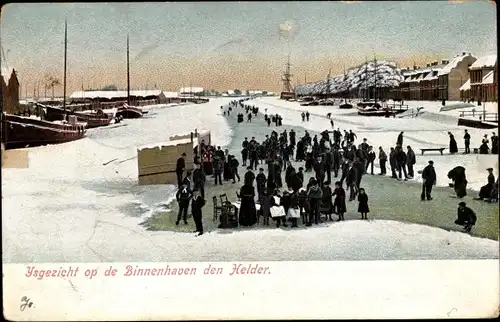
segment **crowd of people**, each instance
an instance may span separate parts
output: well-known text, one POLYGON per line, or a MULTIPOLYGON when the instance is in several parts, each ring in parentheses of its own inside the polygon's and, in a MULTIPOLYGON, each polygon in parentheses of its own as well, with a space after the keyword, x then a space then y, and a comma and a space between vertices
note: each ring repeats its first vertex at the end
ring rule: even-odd
MULTIPOLYGON (((346 201, 358 201, 358 211, 363 219, 368 219, 367 215, 370 211, 368 195, 362 185, 363 175, 374 175, 374 164, 377 159, 377 153, 364 137, 361 144, 356 145, 357 135, 351 130, 342 132, 339 128, 332 131, 325 130, 318 135, 311 136, 307 130, 300 139, 293 130, 278 133, 276 129, 281 126, 281 116, 277 114, 269 116, 265 113, 264 120, 269 126, 272 121, 276 128, 260 143, 253 137, 244 139, 241 145, 241 165, 247 167, 239 193, 241 204, 239 214, 239 224, 243 226, 252 226, 259 223, 269 226, 270 218, 274 220, 277 227, 287 226, 290 219, 292 227, 298 227, 298 218, 307 226, 321 223, 323 214, 325 222, 333 220, 332 215, 337 214, 337 221, 342 221, 347 208, 346 201), (306 183, 303 175, 307 172, 315 173, 306 183), (304 163, 296 169, 291 160, 304 163), (257 212, 256 202, 261 206, 257 212), (332 183, 332 176, 337 179, 332 183)), ((177 167, 179 212, 176 224, 183 218, 186 224, 187 208, 191 199, 198 236, 204 232, 199 219, 204 202, 206 175, 213 175, 215 185, 222 185, 224 181, 235 183, 240 181, 238 158, 227 150, 223 151, 220 147, 210 146, 201 141, 199 152, 195 149, 195 168, 193 173, 184 171, 185 164, 182 156, 178 161, 177 167)), ((404 131, 397 136, 395 147, 391 147, 388 156, 382 147, 378 148, 379 175, 386 175, 388 161, 392 173, 392 177, 399 180, 406 180, 414 178, 415 153, 410 145, 403 149, 404 131)), ((421 172, 422 184, 421 200, 432 201, 432 189, 436 184, 436 174, 432 160, 421 172)), ((448 173, 448 177, 453 180, 457 197, 461 198, 466 195, 466 187, 465 168, 457 167, 448 173)), ((458 211, 457 224, 463 225, 466 231, 470 230, 477 220, 472 210, 461 201, 458 211)), ((490 167, 487 185, 481 189, 478 199, 498 200, 498 178, 496 182, 490 167)), ((245 105, 242 100, 230 103, 224 114, 229 115, 234 108, 244 109, 247 115, 247 120, 251 123, 251 115, 257 116, 259 110, 255 106, 245 105)), ((449 133, 450 139, 450 153, 457 153, 458 149, 453 134, 449 133)), ((493 132, 491 153, 498 153, 498 138, 493 132)), ((470 136, 465 129, 465 153, 469 153, 470 136)), ((487 146, 489 142, 486 135, 482 144, 487 146)), ((303 113, 303 119, 309 119, 309 113, 303 113)))

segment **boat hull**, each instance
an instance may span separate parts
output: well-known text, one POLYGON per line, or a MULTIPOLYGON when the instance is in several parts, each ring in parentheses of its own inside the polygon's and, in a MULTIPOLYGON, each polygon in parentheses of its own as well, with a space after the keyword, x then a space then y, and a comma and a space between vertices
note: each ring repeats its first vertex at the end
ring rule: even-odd
POLYGON ((492 122, 485 122, 477 120, 468 119, 464 118, 459 118, 458 121, 458 126, 464 126, 473 128, 486 129, 491 129, 498 128, 498 124, 496 124, 492 122))
POLYGON ((5 145, 6 149, 33 147, 51 144, 56 144, 68 142, 80 139, 84 137, 86 133, 86 126, 81 124, 74 125, 64 124, 60 124, 8 114, 2 114, 2 140, 5 145))
POLYGON ((338 107, 341 109, 352 109, 353 107, 353 105, 349 104, 342 104, 338 107))
POLYGON ((140 118, 142 117, 144 113, 143 113, 142 109, 136 107, 128 106, 118 107, 116 114, 116 116, 120 116, 124 118, 125 119, 129 119, 140 118))
POLYGON ((46 110, 46 114, 45 118, 49 121, 56 121, 65 119, 65 114, 72 115, 76 116, 78 122, 87 123, 87 128, 94 128, 109 125, 112 119, 111 117, 104 113, 100 114, 95 113, 89 114, 69 111, 65 112, 63 109, 55 107, 49 106, 43 106, 46 110))

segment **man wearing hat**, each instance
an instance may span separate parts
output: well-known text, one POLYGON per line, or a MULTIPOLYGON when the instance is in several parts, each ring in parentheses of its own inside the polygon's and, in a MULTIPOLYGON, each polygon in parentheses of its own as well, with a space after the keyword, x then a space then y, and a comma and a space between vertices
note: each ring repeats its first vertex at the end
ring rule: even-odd
POLYGON ((200 195, 200 191, 198 189, 194 189, 193 192, 193 196, 192 200, 191 209, 196 228, 197 236, 199 236, 203 234, 202 216, 202 209, 206 202, 205 202, 204 198, 200 195))
POLYGON ((178 188, 181 189, 182 185, 183 177, 182 177, 185 167, 185 161, 186 153, 182 153, 181 157, 177 160, 176 169, 177 180, 178 184, 178 188))
POLYGON ((434 162, 433 161, 429 161, 427 166, 423 169, 422 174, 423 183, 422 186, 421 200, 424 201, 426 197, 428 201, 429 200, 432 200, 431 194, 432 190, 432 185, 433 187, 436 183, 436 174, 435 170, 433 166, 434 162))
POLYGON ((464 202, 460 202, 459 205, 457 213, 457 220, 455 220, 455 224, 463 226, 466 232, 470 232, 471 228, 476 224, 477 218, 473 210, 468 207, 466 207, 466 203, 464 202))

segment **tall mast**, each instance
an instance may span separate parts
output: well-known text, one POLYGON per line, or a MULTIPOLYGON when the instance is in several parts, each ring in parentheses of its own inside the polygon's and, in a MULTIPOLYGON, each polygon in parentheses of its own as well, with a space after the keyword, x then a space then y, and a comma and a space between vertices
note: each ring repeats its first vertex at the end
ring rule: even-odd
POLYGON ((364 89, 365 87, 364 94, 364 98, 363 98, 366 102, 367 98, 368 86, 368 81, 367 83, 368 77, 368 61, 366 55, 365 58, 365 72, 364 89))
POLYGON ((66 111, 66 88, 67 84, 66 83, 67 63, 67 21, 65 18, 65 22, 64 47, 64 67, 63 86, 63 110, 66 111))
POLYGON ((375 64, 374 71, 375 75, 374 76, 374 96, 375 104, 377 101, 377 62, 375 54, 374 57, 374 66, 375 64))
POLYGON ((291 68, 290 59, 290 53, 288 56, 288 60, 286 66, 285 71, 282 78, 284 92, 292 92, 291 77, 294 76, 290 74, 290 66, 291 68))
POLYGON ((331 76, 331 69, 330 67, 329 72, 327 76, 327 87, 326 89, 327 93, 326 93, 328 98, 329 94, 330 96, 331 86, 330 78, 331 76))
POLYGON ((129 59, 129 36, 127 33, 127 104, 130 105, 130 76, 129 59))

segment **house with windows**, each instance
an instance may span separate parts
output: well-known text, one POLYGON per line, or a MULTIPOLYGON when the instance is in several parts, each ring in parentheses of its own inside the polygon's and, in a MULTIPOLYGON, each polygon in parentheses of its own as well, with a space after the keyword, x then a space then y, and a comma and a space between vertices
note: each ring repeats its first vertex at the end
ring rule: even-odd
POLYGON ((487 102, 492 101, 498 101, 497 79, 497 55, 489 55, 478 58, 469 68, 469 88, 466 87, 462 88, 463 92, 463 96, 468 96, 468 99, 471 99, 475 101, 487 102), (469 90, 468 94, 465 90, 469 90))
POLYGON ((446 64, 442 62, 444 66, 438 73, 438 100, 446 100, 457 101, 461 99, 460 88, 466 83, 469 78, 469 68, 477 59, 469 53, 464 52, 461 54, 456 56, 446 64))

